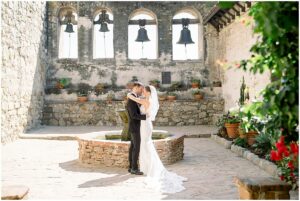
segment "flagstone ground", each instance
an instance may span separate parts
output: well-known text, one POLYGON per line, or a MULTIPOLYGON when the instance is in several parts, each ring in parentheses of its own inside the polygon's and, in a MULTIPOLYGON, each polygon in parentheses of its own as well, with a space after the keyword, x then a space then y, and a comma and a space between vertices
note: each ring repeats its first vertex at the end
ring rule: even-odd
MULTIPOLYGON (((184 183, 186 190, 175 194, 161 194, 150 189, 146 189, 142 181, 144 177, 130 175, 125 169, 101 167, 95 168, 79 165, 77 161, 78 155, 78 145, 76 141, 41 140, 37 139, 20 139, 12 143, 2 146, 2 185, 17 184, 27 185, 30 189, 29 194, 29 199, 238 199, 238 192, 236 187, 233 182, 234 176, 242 175, 245 176, 269 176, 268 174, 252 163, 240 157, 208 138, 185 138, 184 160, 172 165, 166 166, 168 170, 173 171, 180 175, 187 177, 188 181, 184 183)), ((292 192, 292 198, 298 199, 298 192, 292 192)))

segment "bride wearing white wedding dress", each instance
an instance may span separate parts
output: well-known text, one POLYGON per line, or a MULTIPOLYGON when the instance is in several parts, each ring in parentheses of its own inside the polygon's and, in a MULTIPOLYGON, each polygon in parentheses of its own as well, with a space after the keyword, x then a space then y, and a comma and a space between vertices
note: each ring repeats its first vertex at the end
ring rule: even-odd
POLYGON ((140 170, 146 174, 147 176, 145 181, 147 186, 151 188, 154 188, 164 193, 176 193, 181 191, 185 189, 183 186, 183 181, 186 181, 187 179, 167 170, 162 163, 160 159, 152 141, 152 132, 153 128, 152 121, 154 121, 159 108, 159 104, 158 99, 157 92, 155 87, 150 85, 145 87, 143 93, 145 99, 136 98, 132 95, 128 94, 127 97, 140 104, 141 104, 140 111, 141 109, 141 113, 147 114, 146 120, 142 120, 140 130, 141 137, 140 152, 139 160, 140 166, 140 170))

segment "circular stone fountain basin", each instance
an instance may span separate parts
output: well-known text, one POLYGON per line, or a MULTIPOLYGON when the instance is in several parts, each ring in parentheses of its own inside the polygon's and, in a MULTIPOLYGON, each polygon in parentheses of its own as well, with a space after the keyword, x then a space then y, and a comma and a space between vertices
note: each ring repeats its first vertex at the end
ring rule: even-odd
MULTIPOLYGON (((86 134, 82 136, 77 137, 79 145, 79 162, 83 164, 96 165, 101 165, 117 167, 128 168, 129 164, 128 159, 128 152, 130 145, 130 141, 121 141, 120 139, 122 130, 118 131, 105 131, 97 132, 86 134)), ((184 140, 184 136, 180 135, 180 136, 170 134, 166 131, 162 130, 154 130, 152 138, 156 149, 158 153, 160 158, 164 164, 171 164, 183 159, 184 140)))

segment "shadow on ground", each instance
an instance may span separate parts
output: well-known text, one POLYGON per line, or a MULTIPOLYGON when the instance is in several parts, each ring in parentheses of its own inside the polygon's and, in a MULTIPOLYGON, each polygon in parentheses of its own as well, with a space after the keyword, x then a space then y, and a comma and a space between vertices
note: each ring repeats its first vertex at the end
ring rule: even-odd
POLYGON ((78 160, 70 160, 72 161, 62 162, 64 163, 59 163, 59 167, 67 171, 77 172, 88 173, 95 173, 106 174, 106 177, 92 180, 83 183, 77 186, 80 188, 99 187, 110 186, 119 183, 121 183, 131 178, 137 177, 137 176, 129 174, 126 169, 122 168, 111 167, 99 166, 92 166, 84 165, 80 164, 78 160))

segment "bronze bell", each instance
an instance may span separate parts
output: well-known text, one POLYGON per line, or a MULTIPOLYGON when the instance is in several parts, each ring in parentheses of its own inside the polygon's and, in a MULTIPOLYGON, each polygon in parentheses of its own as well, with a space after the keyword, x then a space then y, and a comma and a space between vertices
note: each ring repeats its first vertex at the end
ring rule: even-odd
POLYGON ((190 30, 189 31, 188 26, 190 22, 189 18, 182 18, 182 22, 183 30, 182 28, 181 33, 179 41, 178 40, 177 44, 184 44, 186 47, 186 44, 193 44, 194 42, 192 40, 190 30))
POLYGON ((102 24, 101 22, 101 26, 99 31, 102 32, 109 32, 108 26, 107 23, 103 22, 102 24))
POLYGON ((183 27, 183 30, 181 30, 181 33, 179 41, 178 40, 177 44, 185 44, 183 45, 190 44, 194 44, 194 42, 192 40, 190 31, 187 27, 183 27))
POLYGON ((150 41, 147 34, 147 30, 143 27, 139 27, 141 28, 138 30, 138 35, 136 40, 134 41, 139 42, 145 42, 150 41))
POLYGON ((136 40, 134 41, 139 42, 146 42, 151 40, 149 39, 147 34, 147 30, 145 29, 146 21, 145 19, 139 19, 139 25, 140 29, 138 31, 138 35, 136 40))
POLYGON ((73 26, 73 24, 69 23, 67 23, 66 27, 65 32, 70 33, 74 33, 73 26))

